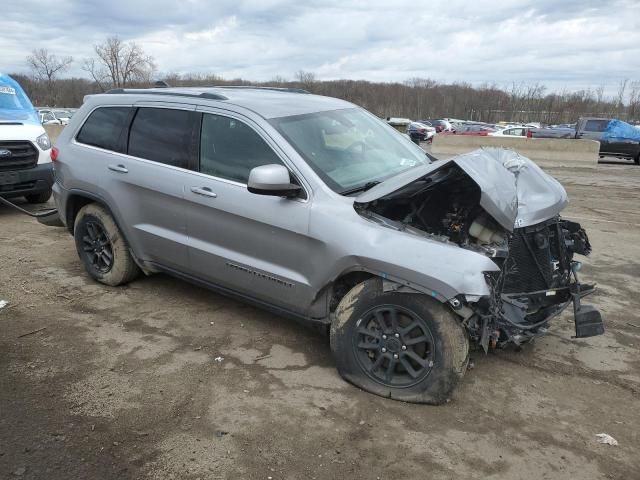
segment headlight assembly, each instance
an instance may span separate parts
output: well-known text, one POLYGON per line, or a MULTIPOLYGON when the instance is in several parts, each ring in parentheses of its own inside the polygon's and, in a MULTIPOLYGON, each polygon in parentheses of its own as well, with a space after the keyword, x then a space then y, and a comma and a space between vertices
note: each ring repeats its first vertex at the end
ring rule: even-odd
POLYGON ((45 133, 36 138, 36 142, 41 149, 43 150, 47 150, 51 148, 51 143, 47 133, 45 133))

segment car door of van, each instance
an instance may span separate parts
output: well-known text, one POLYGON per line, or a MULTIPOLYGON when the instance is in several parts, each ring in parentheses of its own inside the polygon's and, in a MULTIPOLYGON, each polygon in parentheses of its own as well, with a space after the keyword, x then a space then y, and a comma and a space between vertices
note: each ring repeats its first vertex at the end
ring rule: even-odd
POLYGON ((110 158, 101 167, 103 190, 109 204, 114 206, 116 215, 134 252, 141 260, 181 271, 188 269, 187 235, 186 230, 186 210, 183 187, 192 158, 195 130, 195 106, 169 103, 149 102, 134 105, 130 126, 125 136, 126 154, 110 158))
POLYGON ((307 306, 311 290, 304 266, 315 241, 309 238, 308 229, 310 210, 310 188, 298 180, 303 187, 303 192, 298 199, 252 194, 246 188, 250 170, 257 166, 271 164, 285 164, 292 172, 293 166, 263 129, 249 119, 238 114, 202 107, 199 149, 199 173, 190 173, 185 190, 185 196, 189 204, 187 220, 191 269, 199 278, 218 286, 297 313, 303 313, 307 306))

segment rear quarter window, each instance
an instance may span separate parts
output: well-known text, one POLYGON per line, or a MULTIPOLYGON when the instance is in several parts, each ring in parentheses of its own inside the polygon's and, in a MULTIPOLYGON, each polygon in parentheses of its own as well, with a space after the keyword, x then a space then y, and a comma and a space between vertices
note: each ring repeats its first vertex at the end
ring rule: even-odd
POLYGON ((130 107, 100 107, 93 111, 87 119, 75 139, 81 143, 121 153, 125 153, 125 145, 123 132, 126 128, 129 116, 132 110, 130 107))

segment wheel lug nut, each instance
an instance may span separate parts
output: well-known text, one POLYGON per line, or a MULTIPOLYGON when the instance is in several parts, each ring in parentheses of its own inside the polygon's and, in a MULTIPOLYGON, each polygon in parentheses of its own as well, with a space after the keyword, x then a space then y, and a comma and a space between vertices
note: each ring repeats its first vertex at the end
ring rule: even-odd
POLYGON ((407 346, 406 345, 402 345, 401 349, 404 351, 405 350, 407 350, 407 346))
POLYGON ((399 338, 400 337, 399 333, 395 333, 395 336, 394 334, 395 338, 399 338))
POLYGON ((387 349, 383 347, 382 346, 381 351, 382 353, 386 353, 387 349))
POLYGON ((387 339, 387 335, 382 335, 382 339, 385 340, 387 339))
POLYGON ((398 354, 394 354, 393 357, 394 359, 398 359, 399 358, 398 354))

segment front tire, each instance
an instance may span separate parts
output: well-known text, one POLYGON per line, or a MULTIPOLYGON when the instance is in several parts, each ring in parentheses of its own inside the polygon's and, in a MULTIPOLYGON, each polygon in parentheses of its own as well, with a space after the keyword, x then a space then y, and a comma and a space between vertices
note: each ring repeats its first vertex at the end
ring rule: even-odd
POLYGON ((46 203, 50 198, 52 194, 52 190, 50 189, 43 192, 36 194, 31 194, 25 195, 26 201, 31 204, 37 204, 46 203))
POLYGON ((385 397, 408 402, 435 404, 442 404, 450 398, 452 392, 465 373, 468 362, 469 343, 467 333, 453 313, 439 302, 425 295, 413 293, 383 292, 381 279, 376 278, 365 281, 351 289, 339 303, 331 327, 331 346, 335 356, 338 371, 345 380, 369 392, 385 397))
POLYGON ((140 271, 130 253, 128 244, 111 215, 102 205, 91 203, 81 208, 76 217, 74 225, 74 235, 77 251, 89 275, 97 281, 110 286, 116 286, 128 283, 137 277, 140 271))

